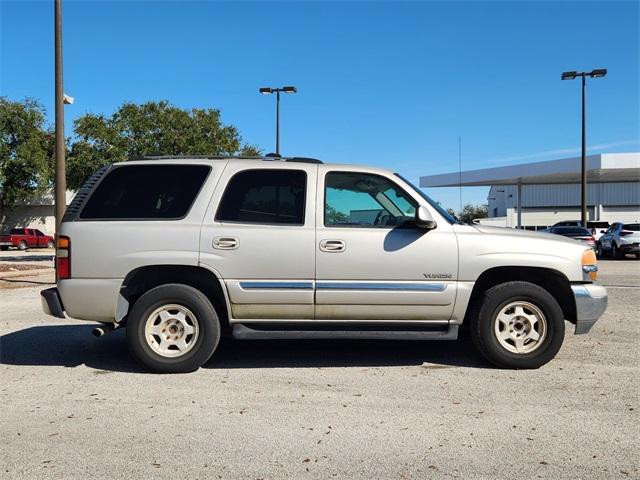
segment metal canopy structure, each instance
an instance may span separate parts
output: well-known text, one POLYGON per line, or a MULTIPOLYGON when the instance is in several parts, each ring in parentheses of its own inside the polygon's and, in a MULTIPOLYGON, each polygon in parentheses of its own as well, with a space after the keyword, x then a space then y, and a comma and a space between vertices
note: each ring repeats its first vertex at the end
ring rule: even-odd
MULTIPOLYGON (((497 185, 538 184, 557 184, 580 183, 580 157, 563 159, 473 170, 420 177, 420 187, 492 186, 497 185)), ((607 153, 587 156, 587 178, 589 183, 602 183, 635 182, 640 181, 640 152, 632 153, 607 153)))
MULTIPOLYGON (((519 229, 522 225, 521 217, 522 203, 522 185, 569 184, 579 184, 581 180, 581 157, 554 160, 457 172, 420 177, 420 187, 451 187, 513 185, 517 186, 517 223, 519 229)), ((640 151, 630 153, 606 153, 587 156, 587 183, 615 183, 640 182, 640 151)))

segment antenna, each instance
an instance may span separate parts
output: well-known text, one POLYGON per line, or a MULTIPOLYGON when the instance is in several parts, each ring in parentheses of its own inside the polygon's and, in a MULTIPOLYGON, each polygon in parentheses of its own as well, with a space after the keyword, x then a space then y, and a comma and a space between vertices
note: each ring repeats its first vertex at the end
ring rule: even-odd
POLYGON ((462 138, 463 137, 459 136, 459 170, 459 197, 460 209, 459 211, 461 215, 463 210, 462 199, 462 153, 461 155, 462 149, 462 138))

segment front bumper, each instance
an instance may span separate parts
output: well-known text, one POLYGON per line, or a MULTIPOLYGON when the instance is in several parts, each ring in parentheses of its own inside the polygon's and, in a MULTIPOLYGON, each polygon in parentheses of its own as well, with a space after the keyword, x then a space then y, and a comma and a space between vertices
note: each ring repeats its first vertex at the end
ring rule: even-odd
POLYGON ((65 318, 64 312, 64 308, 61 301, 57 288, 50 288, 41 291, 41 300, 42 308, 45 314, 60 318, 65 318))
POLYGON ((608 296, 606 288, 600 285, 590 284, 580 284, 571 286, 575 301, 576 307, 576 319, 575 334, 583 334, 588 333, 597 320, 601 317, 607 308, 608 296))

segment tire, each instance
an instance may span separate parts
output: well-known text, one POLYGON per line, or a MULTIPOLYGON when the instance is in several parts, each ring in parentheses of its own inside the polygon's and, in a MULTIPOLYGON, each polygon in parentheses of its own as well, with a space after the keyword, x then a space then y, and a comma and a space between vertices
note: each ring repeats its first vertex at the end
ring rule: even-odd
POLYGON ((17 250, 23 251, 27 250, 27 245, 26 241, 23 240, 19 242, 17 248, 19 249, 17 250))
POLYGON ((7 246, 2 246, 1 248, 0 246, 0 251, 7 251, 9 247, 7 246))
POLYGON ((55 244, 53 240, 49 240, 47 243, 47 248, 52 249, 55 247, 55 244))
POLYGON ((603 258, 604 256, 604 251, 600 242, 598 242, 596 246, 596 254, 598 258, 603 258))
POLYGON ((533 369, 541 367, 555 357, 563 342, 565 330, 563 313, 558 303, 550 293, 541 287, 531 283, 520 281, 512 281, 495 286, 483 293, 477 306, 476 313, 471 318, 471 338, 476 348, 488 361, 501 368, 524 369, 533 369), (508 319, 513 323, 510 327, 498 318, 499 314, 502 320, 508 319), (536 333, 539 339, 533 340, 536 333), (498 338, 504 332, 503 339, 498 338), (520 352, 515 351, 519 345, 520 352))
POLYGON ((614 259, 618 260, 623 258, 623 255, 615 244, 616 243, 612 243, 611 252, 611 257, 614 259))
POLYGON ((131 354, 147 368, 152 371, 167 373, 183 373, 195 371, 212 356, 218 345, 221 333, 221 328, 218 316, 212 304, 204 294, 195 288, 182 284, 165 284, 149 290, 136 301, 128 316, 127 323, 127 340, 131 354))

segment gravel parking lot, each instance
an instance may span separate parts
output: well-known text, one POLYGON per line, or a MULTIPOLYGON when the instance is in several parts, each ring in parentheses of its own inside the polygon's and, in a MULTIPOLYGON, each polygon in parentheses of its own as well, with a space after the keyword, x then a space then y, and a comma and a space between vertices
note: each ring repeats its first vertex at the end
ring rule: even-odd
POLYGON ((301 478, 396 479, 441 478, 538 478, 551 479, 640 478, 639 408, 640 261, 601 261, 600 283, 610 286, 610 308, 588 336, 572 336, 570 329, 557 359, 537 371, 509 371, 494 369, 475 353, 468 341, 419 343, 334 341, 280 342, 227 342, 206 366, 193 374, 168 376, 142 373, 128 355, 123 330, 98 339, 90 336, 90 323, 49 318, 40 311, 39 290, 52 279, 50 272, 30 277, 15 276, 0 282, 0 404, 0 451, 0 478, 194 478, 249 479, 301 478))

